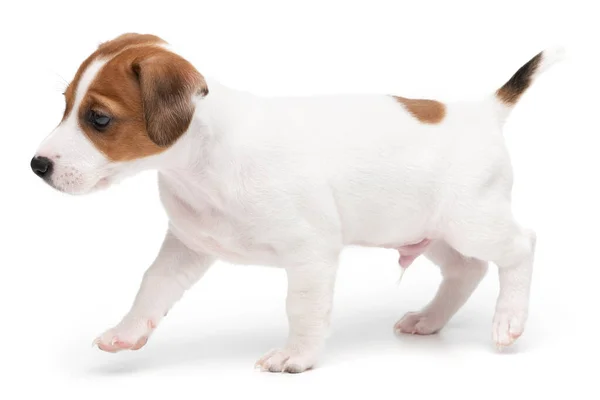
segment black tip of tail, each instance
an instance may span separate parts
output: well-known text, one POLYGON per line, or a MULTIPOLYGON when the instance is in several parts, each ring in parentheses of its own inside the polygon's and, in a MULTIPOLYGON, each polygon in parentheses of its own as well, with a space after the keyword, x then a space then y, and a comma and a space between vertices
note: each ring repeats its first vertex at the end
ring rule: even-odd
POLYGON ((521 96, 531 84, 533 75, 537 69, 542 60, 542 52, 538 54, 525 64, 496 92, 496 96, 504 103, 511 106, 515 104, 521 96))

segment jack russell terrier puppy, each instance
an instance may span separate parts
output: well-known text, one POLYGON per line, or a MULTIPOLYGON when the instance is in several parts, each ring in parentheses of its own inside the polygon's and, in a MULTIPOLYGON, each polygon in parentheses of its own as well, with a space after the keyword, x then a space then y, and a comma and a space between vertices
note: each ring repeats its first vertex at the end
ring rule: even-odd
POLYGON ((498 265, 500 289, 491 332, 496 346, 508 346, 523 333, 527 317, 536 235, 516 222, 511 211, 512 168, 502 133, 503 124, 520 97, 540 74, 562 57, 563 49, 544 50, 520 68, 501 88, 478 101, 447 103, 385 95, 351 95, 287 98, 267 98, 236 91, 204 78, 194 66, 172 50, 164 41, 153 35, 125 34, 103 44, 83 62, 64 94, 67 102, 61 123, 40 146, 30 165, 35 173, 56 190, 72 194, 90 193, 144 170, 157 169, 160 197, 170 222, 159 254, 144 276, 130 311, 118 325, 99 336, 94 343, 105 352, 141 349, 166 313, 217 259, 244 264, 276 265, 285 268, 289 284, 286 305, 290 332, 285 346, 268 352, 256 362, 263 371, 301 372, 313 367, 324 345, 330 318, 338 258, 344 246, 355 245, 398 250, 400 267, 407 268, 421 253, 441 268, 443 279, 433 300, 420 311, 408 313, 394 325, 395 332, 426 335, 438 332, 467 300, 486 272, 488 261, 498 265))

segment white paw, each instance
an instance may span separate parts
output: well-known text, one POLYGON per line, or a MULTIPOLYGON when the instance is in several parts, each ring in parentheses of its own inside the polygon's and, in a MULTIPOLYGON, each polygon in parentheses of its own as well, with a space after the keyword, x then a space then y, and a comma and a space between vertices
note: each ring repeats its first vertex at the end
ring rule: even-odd
POLYGON ((134 319, 126 318, 114 328, 108 330, 94 340, 93 344, 97 346, 101 350, 114 353, 123 350, 137 350, 145 345, 150 335, 155 328, 157 323, 155 320, 146 318, 136 318, 134 319))
POLYGON ((268 352, 255 363, 255 368, 260 368, 262 371, 277 372, 300 373, 312 368, 315 364, 318 356, 318 351, 304 349, 300 350, 284 348, 282 349, 274 349, 268 352))
POLYGON ((414 312, 409 312, 402 317, 394 326, 394 331, 398 334, 403 333, 408 334, 429 335, 438 332, 444 325, 446 321, 438 317, 434 313, 414 312))
POLYGON ((526 311, 518 310, 504 309, 502 310, 496 310, 493 322, 493 333, 492 331, 493 340, 497 347, 500 348, 511 345, 513 342, 521 336, 524 330, 527 315, 526 311))

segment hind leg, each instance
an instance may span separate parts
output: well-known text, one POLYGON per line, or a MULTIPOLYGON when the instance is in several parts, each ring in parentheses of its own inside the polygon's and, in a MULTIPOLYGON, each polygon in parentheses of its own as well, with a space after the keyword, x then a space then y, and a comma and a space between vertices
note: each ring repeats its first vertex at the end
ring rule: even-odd
POLYGON ((443 278, 434 299, 420 311, 407 313, 401 320, 397 322, 394 328, 397 333, 406 333, 426 335, 434 333, 440 330, 460 308, 467 300, 478 285, 485 274, 487 269, 487 263, 476 259, 464 257, 441 239, 432 243, 427 250, 424 255, 440 267, 443 278))
POLYGON ((450 225, 447 237, 447 241, 462 254, 472 257, 493 262, 498 266, 500 287, 493 324, 493 339, 497 346, 506 346, 512 344, 523 332, 528 312, 529 296, 531 281, 536 239, 535 233, 519 226, 514 220, 508 203, 500 204, 496 203, 472 207, 468 213, 453 221, 460 221, 450 225))

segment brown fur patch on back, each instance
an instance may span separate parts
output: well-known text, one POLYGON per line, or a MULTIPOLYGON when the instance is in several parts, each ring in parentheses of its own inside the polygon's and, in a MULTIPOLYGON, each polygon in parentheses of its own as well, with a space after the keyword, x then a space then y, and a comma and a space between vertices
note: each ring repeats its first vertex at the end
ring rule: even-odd
POLYGON ((423 123, 432 124, 440 123, 444 118, 446 114, 446 106, 442 103, 438 101, 426 99, 411 99, 398 96, 393 96, 398 102, 402 104, 407 111, 414 117, 423 123))
POLYGON ((497 90, 496 95, 500 101, 510 106, 514 105, 530 85, 532 80, 532 77, 542 59, 542 53, 539 53, 517 71, 501 88, 497 90))

